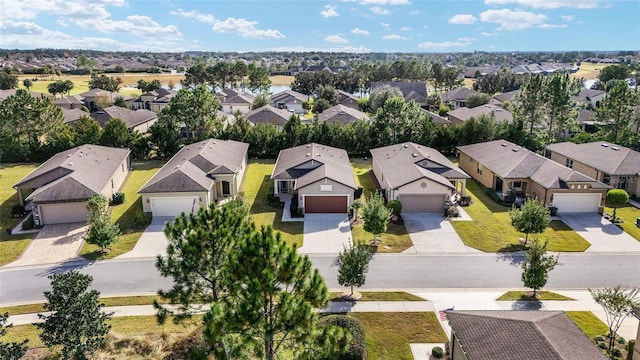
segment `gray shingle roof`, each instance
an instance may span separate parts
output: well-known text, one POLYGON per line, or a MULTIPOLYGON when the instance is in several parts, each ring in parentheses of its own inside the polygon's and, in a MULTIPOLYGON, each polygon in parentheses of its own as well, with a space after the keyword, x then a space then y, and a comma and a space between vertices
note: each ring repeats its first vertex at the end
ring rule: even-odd
POLYGON ((423 104, 428 96, 425 82, 371 82, 371 90, 387 85, 398 89, 401 91, 406 101, 414 100, 418 103, 423 104))
POLYGON ((292 90, 286 90, 275 94, 271 96, 270 100, 275 103, 276 102, 288 102, 296 100, 300 102, 304 102, 308 100, 308 97, 305 95, 292 90))
POLYGON ((252 104, 255 98, 253 94, 241 92, 231 89, 224 89, 214 94, 219 100, 221 104, 252 104))
POLYGON ((606 91, 600 90, 591 89, 583 88, 578 95, 572 97, 572 100, 577 101, 589 101, 593 98, 601 95, 606 94, 606 91))
POLYGON ((55 180, 41 186, 26 198, 38 202, 77 201, 85 200, 101 192, 105 187, 115 172, 119 169, 120 165, 129 155, 130 150, 93 145, 83 145, 56 154, 24 178, 14 185, 14 189, 43 175, 49 176, 54 175, 55 180))
POLYGON ((368 116, 363 112, 340 104, 338 104, 327 109, 318 115, 318 121, 325 121, 342 124, 347 124, 357 120, 369 120, 368 116))
POLYGON ((453 332, 457 338, 469 360, 484 360, 488 359, 499 360, 586 360, 607 359, 597 346, 586 336, 564 312, 560 311, 447 311, 447 316, 453 332))
POLYGON ((492 118, 497 122, 508 121, 513 121, 513 114, 507 110, 495 105, 485 104, 473 108, 463 107, 458 108, 449 112, 448 115, 459 119, 463 121, 467 121, 473 118, 478 119, 483 116, 486 116, 492 118))
POLYGON ((132 128, 141 124, 157 119, 157 114, 154 112, 146 109, 132 110, 117 106, 111 106, 102 110, 94 112, 91 115, 95 120, 99 122, 102 127, 104 127, 107 121, 117 118, 121 120, 126 124, 128 128, 132 128))
POLYGON ((460 87, 462 88, 453 89, 445 92, 441 94, 441 99, 443 102, 454 101, 463 101, 467 99, 471 95, 477 93, 473 90, 465 87, 460 87))
POLYGON ((248 120, 254 124, 270 124, 278 126, 281 126, 285 124, 293 114, 287 110, 281 109, 276 108, 270 105, 266 105, 251 111, 245 115, 248 120))
POLYGON ((393 145, 372 149, 370 151, 373 157, 379 165, 385 177, 393 189, 424 178, 434 181, 450 188, 455 188, 450 181, 450 179, 464 179, 471 178, 437 150, 424 146, 409 142, 407 143, 393 145))
POLYGON ((81 118, 85 116, 89 118, 90 114, 86 112, 79 109, 70 109, 61 108, 63 114, 65 119, 65 122, 70 123, 76 122, 77 121, 81 118))
POLYGON ((312 143, 287 149, 281 150, 279 154, 270 179, 297 179, 296 187, 299 189, 322 179, 327 178, 347 186, 355 190, 357 187, 353 173, 351 169, 349 158, 345 150, 315 143, 312 143), (296 169, 296 167, 309 163, 316 167, 309 169, 296 169))
POLYGON ((635 175, 640 174, 640 153, 628 148, 614 144, 603 142, 596 142, 580 144, 576 144, 568 142, 547 145, 548 150, 565 156, 611 175, 635 175))
POLYGON ((546 158, 505 140, 496 140, 494 141, 462 146, 458 147, 459 151, 466 154, 503 179, 529 178, 548 189, 557 189, 566 188, 566 181, 581 182, 589 183, 592 189, 607 189, 609 186, 546 158))
POLYGON ((185 146, 177 153, 150 179, 144 184, 138 192, 143 193, 182 192, 193 192, 208 191, 214 183, 215 174, 232 174, 238 171, 247 153, 249 145, 245 143, 229 140, 208 139, 185 146))

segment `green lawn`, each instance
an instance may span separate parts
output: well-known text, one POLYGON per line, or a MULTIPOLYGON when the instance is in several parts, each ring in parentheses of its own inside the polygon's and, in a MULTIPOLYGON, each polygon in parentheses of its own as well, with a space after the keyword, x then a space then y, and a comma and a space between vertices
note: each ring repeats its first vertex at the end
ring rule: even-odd
MULTIPOLYGON (((169 302, 165 299, 154 295, 148 296, 139 296, 117 297, 110 297, 100 298, 100 302, 106 306, 119 306, 142 305, 151 305, 155 299, 161 304, 169 302)), ((33 303, 35 304, 15 305, 17 306, 0 307, 0 314, 7 312, 11 315, 34 313, 43 312, 44 310, 43 303, 33 303)))
POLYGON ((118 223, 122 232, 120 237, 111 247, 111 251, 103 255, 98 246, 85 243, 81 251, 81 255, 88 259, 94 260, 99 259, 109 259, 127 252, 133 248, 141 236, 144 230, 135 227, 134 221, 136 214, 142 212, 142 206, 141 195, 137 193, 143 184, 157 172, 164 163, 164 161, 155 160, 153 161, 139 161, 131 163, 133 168, 126 180, 122 190, 125 194, 125 203, 110 207, 112 220, 118 223))
POLYGON ((17 191, 11 187, 32 171, 37 168, 38 164, 2 164, 0 167, 0 266, 16 260, 22 253, 34 236, 34 234, 13 235, 7 235, 6 229, 14 228, 21 219, 12 218, 12 207, 18 203, 17 191))
POLYGON ((267 195, 269 191, 273 191, 273 182, 270 178, 275 162, 272 158, 266 160, 251 160, 248 165, 244 178, 242 189, 244 193, 245 200, 249 207, 255 223, 258 228, 263 225, 272 225, 276 231, 280 232, 283 239, 289 244, 296 244, 299 248, 303 244, 303 222, 282 222, 282 209, 273 207, 267 204, 267 195))
MULTIPOLYGON (((474 179, 468 179, 466 185, 467 192, 472 198, 472 204, 464 209, 474 221, 456 221, 451 224, 466 245, 487 252, 498 252, 524 250, 524 246, 520 245, 518 239, 525 235, 518 232, 512 227, 508 214, 510 208, 500 205, 488 197, 483 188, 474 179)), ((548 251, 579 252, 586 250, 590 244, 562 221, 553 220, 543 234, 531 234, 528 239, 537 237, 542 240, 548 239, 548 251)))
MULTIPOLYGON (((618 208, 616 212, 616 216, 622 218, 624 221, 624 223, 619 225, 622 229, 637 240, 640 241, 640 227, 636 226, 636 220, 640 215, 640 210, 634 206, 628 204, 623 207, 618 208)), ((612 214, 614 209, 607 207, 606 206, 605 211, 612 214)))
POLYGON ((371 160, 364 160, 360 158, 358 159, 351 159, 351 166, 356 182, 357 186, 363 187, 363 198, 368 198, 373 193, 377 190, 377 187, 371 167, 371 160))
POLYGON ((532 291, 509 291, 495 299, 498 301, 507 301, 530 300, 554 300, 567 301, 576 300, 569 297, 564 296, 559 294, 548 291, 537 291, 537 299, 532 299, 532 291))
POLYGON ((404 359, 409 360, 413 359, 409 345, 411 343, 442 343, 448 340, 434 312, 400 312, 386 313, 382 312, 364 313, 349 313, 350 316, 360 321, 364 325, 368 356, 369 359, 404 359))
MULTIPOLYGON (((420 297, 404 292, 368 292, 364 291, 360 292, 362 296, 359 300, 360 302, 365 301, 427 301, 420 297)), ((342 293, 337 292, 333 292, 329 294, 331 301, 344 301, 341 297, 342 293)))
POLYGON ((591 340, 595 337, 601 335, 603 336, 609 332, 608 326, 590 311, 564 311, 591 340))

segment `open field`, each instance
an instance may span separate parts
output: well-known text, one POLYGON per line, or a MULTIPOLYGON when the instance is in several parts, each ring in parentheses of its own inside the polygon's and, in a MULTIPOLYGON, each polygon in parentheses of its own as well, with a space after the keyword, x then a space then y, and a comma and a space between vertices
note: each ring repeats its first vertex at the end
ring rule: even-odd
POLYGON ((599 64, 584 62, 583 61, 579 67, 579 70, 575 73, 570 75, 571 77, 576 78, 582 78, 586 80, 595 79, 597 78, 601 69, 607 66, 607 64, 599 64))

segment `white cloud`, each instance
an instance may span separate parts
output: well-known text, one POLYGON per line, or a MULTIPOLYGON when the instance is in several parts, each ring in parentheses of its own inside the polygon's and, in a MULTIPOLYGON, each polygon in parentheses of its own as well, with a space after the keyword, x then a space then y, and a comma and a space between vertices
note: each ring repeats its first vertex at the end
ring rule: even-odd
POLYGON ((417 45, 418 47, 426 50, 441 49, 464 47, 470 46, 477 39, 467 37, 457 38, 457 41, 432 42, 423 42, 417 45))
POLYGON ((181 37, 182 35, 175 25, 162 26, 148 16, 136 15, 132 15, 123 20, 101 19, 71 19, 73 23, 83 28, 96 30, 103 33, 126 33, 146 37, 159 37, 157 36, 181 37))
POLYGON ((186 11, 182 9, 179 9, 170 11, 171 15, 184 17, 193 19, 200 22, 213 25, 216 21, 215 17, 211 14, 206 14, 200 13, 195 10, 186 11))
POLYGON ((353 34, 366 36, 370 35, 370 32, 365 30, 363 30, 359 28, 355 28, 350 31, 353 34))
POLYGON ((341 36, 341 34, 337 34, 335 35, 330 35, 324 38, 324 41, 331 43, 340 44, 347 44, 350 42, 349 41, 341 36))
POLYGON ((391 25, 388 23, 382 22, 379 24, 383 27, 387 28, 391 25))
POLYGON ((273 38, 283 38, 285 37, 280 31, 271 29, 264 30, 258 29, 254 26, 259 23, 255 21, 249 21, 242 18, 234 18, 230 17, 225 20, 216 22, 212 28, 214 32, 225 33, 235 33, 246 38, 262 39, 273 38))
POLYGON ((68 27, 69 25, 67 21, 63 19, 59 18, 56 20, 56 24, 62 27, 68 27))
POLYGON ((409 15, 414 16, 420 15, 423 12, 419 10, 410 10, 409 13, 409 15))
POLYGON ((390 34, 382 37, 383 40, 407 40, 407 38, 396 34, 390 34))
POLYGON ((539 25, 539 28, 566 28, 567 26, 567 24, 543 24, 539 25))
POLYGON ((325 18, 334 17, 338 17, 339 15, 337 11, 337 7, 333 5, 326 5, 324 6, 325 10, 320 11, 321 16, 325 18))
POLYGON ((475 23, 477 19, 475 16, 468 14, 457 14, 459 15, 455 15, 448 20, 449 23, 454 24, 471 24, 475 23))
POLYGON ((34 19, 40 14, 55 15, 62 16, 66 18, 93 19, 101 19, 108 18, 111 14, 106 8, 110 6, 120 7, 126 4, 125 0, 32 0, 25 1, 9 0, 0 0, 0 18, 5 19, 34 19))
POLYGON ((400 28, 400 31, 407 32, 405 31, 410 31, 411 29, 411 27, 405 26, 404 26, 400 28))
POLYGON ((485 0, 485 5, 501 5, 514 4, 531 7, 535 9, 554 9, 564 7, 570 8, 591 9, 610 5, 610 0, 485 0))
POLYGON ((499 34, 497 33, 481 32, 481 35, 484 36, 490 37, 492 36, 496 36, 499 34))
POLYGON ((568 22, 570 22, 574 20, 575 18, 575 16, 571 15, 563 15, 565 16, 560 16, 560 18, 568 22))
POLYGON ((288 52, 335 52, 358 53, 362 53, 371 52, 371 49, 367 48, 363 46, 349 46, 327 47, 310 47, 303 45, 299 45, 297 46, 287 46, 275 47, 267 49, 265 51, 288 52))
POLYGON ((370 11, 377 15, 387 15, 391 13, 390 11, 384 8, 377 6, 375 6, 370 8, 370 11))
POLYGON ((482 22, 496 23, 500 25, 498 30, 519 30, 538 26, 544 23, 547 19, 547 15, 523 11, 513 11, 509 9, 503 9, 499 10, 490 10, 480 13, 480 18, 482 22))
POLYGON ((368 5, 409 5, 412 3, 408 0, 361 0, 359 4, 368 5))

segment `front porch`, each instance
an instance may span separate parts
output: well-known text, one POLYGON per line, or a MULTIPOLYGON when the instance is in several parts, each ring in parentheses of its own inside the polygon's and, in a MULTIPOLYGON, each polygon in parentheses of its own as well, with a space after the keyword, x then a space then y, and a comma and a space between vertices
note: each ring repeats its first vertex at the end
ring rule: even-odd
POLYGON ((278 196, 281 198, 283 198, 282 194, 293 194, 295 190, 295 180, 289 179, 285 179, 287 180, 274 180, 274 196, 278 196))
POLYGON ((531 193, 528 191, 529 185, 528 181, 525 179, 503 179, 495 176, 494 181, 494 190, 496 195, 501 201, 509 203, 523 203, 525 199, 533 198, 537 198, 537 194, 535 192, 531 193))

